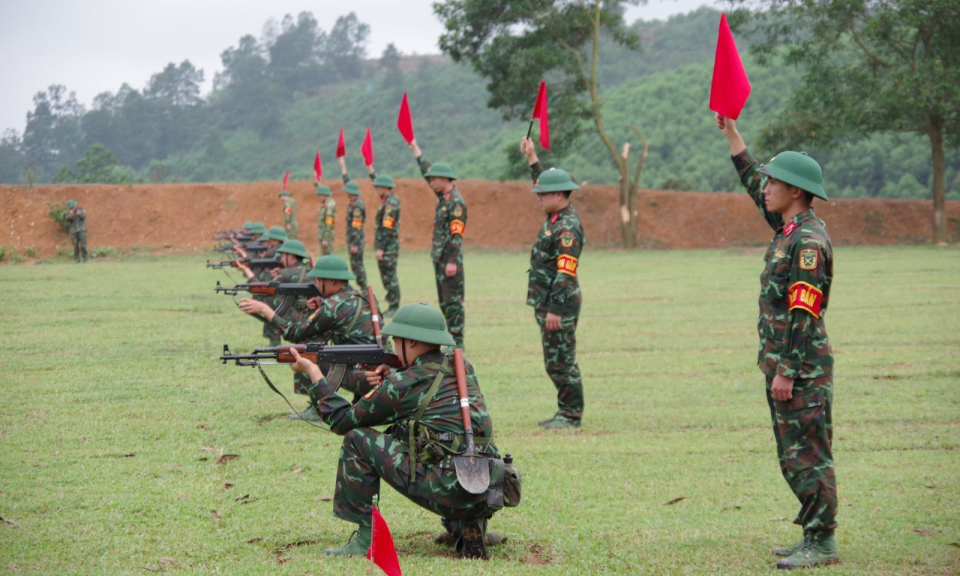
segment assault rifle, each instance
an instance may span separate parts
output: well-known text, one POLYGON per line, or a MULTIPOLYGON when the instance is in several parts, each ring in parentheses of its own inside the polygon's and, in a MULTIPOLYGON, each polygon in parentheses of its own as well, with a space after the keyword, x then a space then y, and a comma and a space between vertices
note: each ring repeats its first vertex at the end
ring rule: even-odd
MULTIPOLYGON (((259 243, 253 242, 251 243, 242 244, 239 246, 249 253, 257 253, 265 251, 269 249, 269 246, 259 243)), ((227 253, 232 252, 235 244, 229 243, 214 248, 214 251, 227 253)))
POLYGON ((295 349, 302 356, 323 367, 325 378, 335 389, 340 386, 348 371, 360 368, 372 368, 383 364, 396 368, 402 368, 402 363, 397 355, 386 352, 379 344, 364 344, 330 345, 322 343, 293 344, 274 347, 257 348, 250 354, 231 355, 228 344, 224 344, 223 353, 219 358, 224 365, 231 361, 240 366, 255 366, 270 388, 290 404, 286 398, 271 381, 261 366, 268 364, 292 364, 294 360, 290 350, 295 349))
POLYGON ((241 228, 240 230, 225 230, 215 231, 213 239, 216 240, 234 240, 246 242, 251 240, 258 235, 241 228))
POLYGON ((243 291, 256 295, 279 296, 283 297, 279 306, 275 309, 275 313, 281 316, 286 314, 299 298, 309 298, 322 296, 314 283, 255 282, 244 284, 239 284, 232 287, 222 286, 218 280, 215 291, 234 296, 243 291))
POLYGON ((245 265, 255 272, 268 268, 282 267, 280 260, 272 258, 245 258, 233 260, 216 262, 207 261, 206 268, 221 269, 229 267, 239 268, 241 263, 245 265))

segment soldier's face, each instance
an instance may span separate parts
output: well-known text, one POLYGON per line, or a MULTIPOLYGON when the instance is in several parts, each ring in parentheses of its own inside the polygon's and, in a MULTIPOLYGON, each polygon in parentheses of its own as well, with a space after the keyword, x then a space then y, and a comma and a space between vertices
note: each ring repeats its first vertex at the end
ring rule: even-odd
POLYGON ((375 187, 375 189, 381 198, 384 198, 390 192, 390 188, 380 187, 375 187))
POLYGON ((562 208, 562 206, 564 197, 562 192, 537 194, 539 206, 547 214, 552 214, 562 208))
POLYGON ((435 177, 430 177, 430 187, 438 194, 444 194, 447 192, 449 192, 452 187, 452 182, 449 178, 435 177))
POLYGON ((781 181, 768 177, 766 185, 764 189, 764 196, 765 206, 768 212, 776 213, 780 213, 786 210, 794 202, 794 196, 793 192, 797 188, 781 181))

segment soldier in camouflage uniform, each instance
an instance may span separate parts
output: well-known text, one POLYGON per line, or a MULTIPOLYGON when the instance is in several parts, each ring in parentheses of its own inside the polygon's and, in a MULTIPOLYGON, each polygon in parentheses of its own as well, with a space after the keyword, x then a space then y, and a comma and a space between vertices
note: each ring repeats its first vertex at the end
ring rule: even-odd
MULTIPOLYGON (((276 250, 280 255, 280 264, 283 268, 269 272, 271 276, 267 281, 286 283, 300 283, 307 282, 307 275, 310 270, 310 258, 302 242, 295 240, 287 240, 276 250)), ((263 302, 252 299, 242 299, 237 303, 243 312, 250 314, 251 303, 266 306, 273 310, 279 306, 282 300, 282 296, 267 296, 263 302)), ((305 389, 308 384, 306 378, 294 376, 294 392, 298 394, 305 394, 305 389)), ((302 302, 286 313, 292 316, 294 320, 298 320, 300 315, 306 313, 306 303, 302 302)), ((271 339, 271 345, 279 345, 279 338, 275 330, 268 331, 265 327, 264 336, 271 339)), ((261 321, 265 321, 264 317, 258 317, 261 321)))
POLYGON ((463 260, 463 239, 467 218, 467 210, 466 203, 454 184, 457 177, 449 166, 441 163, 432 164, 424 157, 415 139, 408 144, 417 161, 422 174, 437 197, 431 255, 433 260, 440 307, 444 314, 450 332, 459 348, 464 348, 464 329, 465 321, 464 302, 465 294, 463 260))
MULTIPOLYGON (((309 374, 312 385, 308 392, 322 418, 334 432, 344 436, 339 462, 333 508, 334 516, 359 525, 358 536, 341 548, 326 550, 332 555, 365 555, 371 542, 371 506, 383 480, 413 502, 451 521, 462 557, 486 558, 483 535, 487 521, 499 507, 488 503, 486 493, 477 495, 466 492, 458 482, 451 456, 462 451, 464 431, 452 358, 441 353, 440 346, 453 344, 440 312, 424 304, 411 304, 401 308, 382 333, 393 336, 395 348, 404 368, 394 371, 384 365, 366 374, 373 388, 353 405, 335 393, 317 366, 308 360, 299 357, 292 369, 309 374), (385 433, 371 427, 391 424, 385 433)), ((465 362, 470 412, 478 452, 499 460, 499 452, 493 441, 493 426, 472 366, 465 362)))
POLYGON ((828 200, 822 184, 822 170, 818 163, 804 153, 782 152, 764 166, 748 151, 734 121, 717 114, 714 121, 727 138, 738 175, 763 217, 775 232, 765 256, 765 267, 761 277, 758 363, 766 378, 766 391, 782 474, 800 502, 801 508, 794 522, 803 527, 803 539, 791 547, 774 549, 774 554, 782 557, 776 567, 784 569, 800 568, 840 562, 834 536, 838 503, 832 449, 833 352, 824 322, 833 277, 833 253, 825 223, 816 217, 811 206, 814 197, 828 200))
MULTIPOLYGON (((256 240, 271 247, 257 256, 262 259, 277 258, 277 250, 287 239, 285 230, 280 226, 273 226, 265 233, 256 240)), ((257 273, 241 262, 236 265, 248 281, 261 282, 273 282, 275 277, 280 275, 283 266, 278 258, 277 268, 261 268, 257 273)), ((268 340, 270 346, 278 346, 281 342, 281 333, 277 327, 269 323, 264 323, 262 335, 268 340)), ((264 302, 273 298, 261 295, 253 295, 254 299, 264 302)), ((235 248, 242 259, 247 257, 246 251, 241 248, 235 248)))
POLYGON ((322 257, 333 253, 336 203, 332 197, 332 193, 329 187, 324 186, 317 182, 316 189, 316 194, 320 201, 320 207, 318 215, 318 238, 322 257))
POLYGON ((584 398, 581 374, 576 355, 576 332, 582 301, 578 280, 579 258, 585 239, 579 216, 569 199, 572 191, 579 188, 565 171, 554 168, 545 171, 536 154, 533 142, 528 137, 521 141, 521 151, 526 156, 535 185, 532 191, 538 198, 538 202, 546 217, 531 252, 527 304, 534 308, 536 320, 540 328, 546 369, 558 392, 558 409, 555 416, 537 423, 548 429, 570 428, 580 426, 584 408, 584 398))
POLYGON ((292 240, 297 238, 298 226, 296 211, 296 202, 289 191, 284 188, 279 195, 283 200, 283 215, 284 229, 286 230, 288 238, 292 240))
POLYGON ((87 245, 87 233, 85 221, 85 210, 78 205, 76 201, 71 199, 67 202, 68 211, 65 219, 69 226, 69 232, 74 249, 74 259, 76 263, 84 262, 88 262, 87 245))
MULTIPOLYGON (((285 318, 275 314, 273 306, 251 299, 242 299, 239 303, 241 310, 249 314, 258 314, 287 340, 294 343, 323 342, 336 345, 351 344, 375 344, 373 317, 367 294, 359 292, 349 285, 349 280, 356 278, 349 272, 346 262, 335 254, 319 258, 315 266, 307 275, 316 285, 321 298, 311 315, 294 318, 285 318)), ((362 372, 357 371, 347 375, 341 387, 361 397, 369 388, 362 372)), ((318 416, 312 406, 299 415, 309 420, 317 420, 318 416)), ((298 375, 302 385, 304 376, 298 375)), ((290 418, 299 418, 295 414, 290 418)))
POLYGON ((376 228, 374 245, 375 253, 383 284, 387 291, 386 296, 389 307, 384 313, 384 317, 389 318, 393 316, 399 308, 400 296, 400 287, 397 275, 397 265, 399 253, 400 199, 393 191, 395 185, 392 178, 388 175, 378 175, 374 181, 374 187, 380 196, 380 205, 377 210, 375 218, 376 228))
MULTIPOLYGON (((360 196, 361 192, 360 187, 349 177, 344 156, 337 159, 340 164, 344 185, 343 190, 351 196, 347 210, 347 233, 346 237, 350 256, 351 269, 355 275, 358 287, 362 290, 366 290, 367 285, 366 276, 363 260, 363 254, 365 243, 364 225, 365 221, 365 208, 363 200, 360 196)), ((372 180, 376 180, 376 174, 371 171, 370 176, 372 180)))

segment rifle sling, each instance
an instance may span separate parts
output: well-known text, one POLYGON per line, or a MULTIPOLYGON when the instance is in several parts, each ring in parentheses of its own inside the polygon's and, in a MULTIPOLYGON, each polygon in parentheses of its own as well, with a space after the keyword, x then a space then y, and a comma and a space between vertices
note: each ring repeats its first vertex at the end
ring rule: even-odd
POLYGON ((330 431, 329 427, 322 426, 309 421, 303 418, 293 405, 289 401, 276 387, 269 378, 258 361, 256 365, 261 375, 270 388, 270 389, 283 398, 285 402, 289 405, 293 412, 297 414, 300 419, 310 425, 326 431, 330 431))

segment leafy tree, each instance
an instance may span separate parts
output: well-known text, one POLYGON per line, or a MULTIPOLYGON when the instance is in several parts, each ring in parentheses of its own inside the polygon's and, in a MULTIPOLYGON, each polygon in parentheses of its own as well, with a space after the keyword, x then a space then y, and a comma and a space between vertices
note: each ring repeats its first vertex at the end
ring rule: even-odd
POLYGON ((15 182, 19 180, 24 166, 24 158, 21 149, 21 140, 17 132, 11 129, 5 130, 0 138, 0 182, 15 182))
POLYGON ((590 119, 620 176, 621 230, 624 248, 636 248, 637 190, 648 142, 634 126, 630 127, 643 144, 633 176, 631 171, 629 142, 620 147, 610 138, 604 123, 604 112, 599 79, 601 41, 607 38, 616 44, 635 50, 640 46, 639 36, 623 22, 623 9, 626 4, 639 4, 639 0, 448 0, 435 5, 435 12, 443 20, 446 32, 440 37, 440 47, 456 61, 467 60, 487 80, 490 97, 488 105, 501 111, 505 119, 528 117, 539 79, 546 79, 550 86, 550 111, 556 130, 551 132, 551 146, 556 137, 557 152, 563 153, 576 143, 582 132, 582 120, 590 119))
POLYGON ((320 29, 314 16, 308 12, 301 12, 295 21, 289 14, 284 17, 281 26, 281 31, 268 47, 269 60, 268 71, 273 80, 289 94, 317 87, 324 82, 321 72, 321 53, 327 35, 320 29))
POLYGON ((95 144, 88 149, 80 160, 76 163, 78 170, 76 183, 118 183, 122 181, 116 174, 118 163, 113 153, 100 144, 95 144))
POLYGON ((386 46, 381 56, 378 67, 384 75, 383 85, 390 87, 397 87, 402 85, 403 81, 403 73, 401 70, 400 65, 402 54, 392 42, 386 46))
POLYGON ((367 24, 360 22, 355 13, 351 12, 345 16, 339 16, 329 34, 326 45, 325 54, 335 70, 343 79, 355 79, 363 74, 363 64, 366 57, 366 45, 369 38, 370 28, 367 24))
POLYGON ((143 93, 145 97, 160 100, 173 107, 184 108, 201 104, 203 100, 200 94, 201 86, 204 80, 204 72, 195 68, 189 60, 185 60, 178 65, 170 63, 160 72, 152 75, 143 93))
MULTIPOLYGON (((763 0, 746 5, 746 0, 727 0, 734 5, 742 5, 733 22, 742 29, 762 35, 753 48, 766 62, 779 55, 803 70, 801 82, 793 94, 782 120, 771 122, 764 132, 763 145, 780 148, 810 143, 832 148, 879 133, 910 133, 927 135, 931 148, 935 243, 946 243, 945 197, 946 179, 945 147, 960 145, 960 23, 960 4, 955 0, 839 0, 825 3, 808 0, 763 0)), ((900 179, 905 189, 915 189, 918 184, 916 179, 900 179)))
POLYGON ((83 107, 78 103, 74 91, 68 94, 64 85, 51 85, 46 92, 38 92, 34 97, 34 110, 27 113, 27 123, 23 134, 22 149, 27 164, 34 174, 51 172, 58 162, 73 160, 77 155, 81 140, 80 119, 84 112, 83 107))

